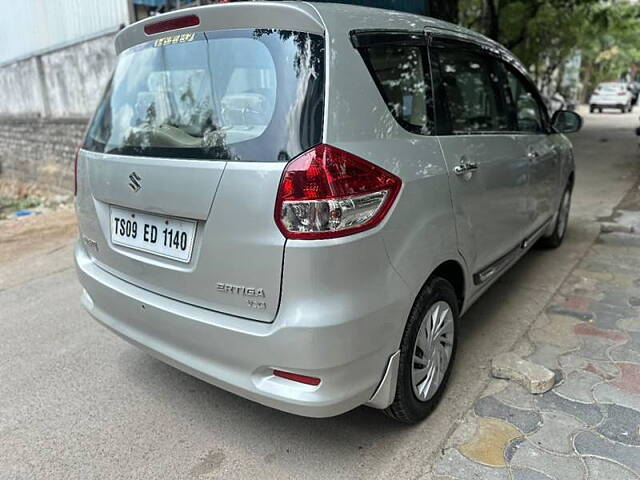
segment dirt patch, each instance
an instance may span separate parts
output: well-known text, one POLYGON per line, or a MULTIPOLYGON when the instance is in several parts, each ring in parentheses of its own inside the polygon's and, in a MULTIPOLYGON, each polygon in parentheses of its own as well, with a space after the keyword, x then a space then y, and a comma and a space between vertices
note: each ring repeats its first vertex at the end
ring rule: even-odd
POLYGON ((39 212, 57 209, 60 205, 69 203, 73 200, 70 194, 63 195, 50 190, 47 186, 33 183, 25 183, 10 179, 0 178, 0 220, 14 217, 18 214, 28 214, 34 212, 39 212))
POLYGON ((0 220, 0 264, 9 262, 51 251, 72 242, 77 235, 77 229, 75 213, 72 205, 67 204, 59 206, 56 210, 47 211, 38 215, 0 220))

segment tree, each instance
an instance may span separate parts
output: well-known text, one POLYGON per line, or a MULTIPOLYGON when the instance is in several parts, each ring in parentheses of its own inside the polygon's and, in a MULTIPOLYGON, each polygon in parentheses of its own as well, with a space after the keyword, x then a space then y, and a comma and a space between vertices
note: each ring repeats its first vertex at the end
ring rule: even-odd
POLYGON ((604 77, 619 78, 621 71, 630 66, 633 61, 638 60, 637 34, 640 30, 639 16, 640 6, 631 2, 591 0, 460 0, 460 24, 479 31, 501 43, 514 52, 531 72, 541 88, 549 93, 557 89, 567 60, 579 52, 583 59, 583 83, 591 84, 604 77))
POLYGON ((453 23, 459 23, 459 7, 458 0, 425 0, 427 3, 427 11, 429 12, 429 16, 453 23))
POLYGON ((603 4, 592 10, 584 32, 583 39, 580 45, 582 54, 582 70, 581 75, 584 86, 583 94, 585 101, 597 84, 603 81, 614 81, 619 79, 630 71, 632 67, 640 58, 640 46, 638 42, 638 33, 640 29, 640 6, 632 3, 619 3, 617 4, 603 4))

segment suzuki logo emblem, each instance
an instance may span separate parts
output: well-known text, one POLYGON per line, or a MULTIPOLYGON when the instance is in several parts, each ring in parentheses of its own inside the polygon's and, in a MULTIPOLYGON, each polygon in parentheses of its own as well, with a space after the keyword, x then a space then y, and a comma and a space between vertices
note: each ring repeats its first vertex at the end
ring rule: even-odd
POLYGON ((141 189, 142 185, 142 180, 140 176, 134 171, 129 176, 129 187, 134 191, 132 192, 137 192, 141 189))

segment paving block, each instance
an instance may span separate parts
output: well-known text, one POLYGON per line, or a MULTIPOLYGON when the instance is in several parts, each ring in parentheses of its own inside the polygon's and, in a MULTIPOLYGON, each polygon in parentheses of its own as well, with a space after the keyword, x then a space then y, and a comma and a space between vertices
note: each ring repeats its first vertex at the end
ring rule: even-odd
POLYGON ((515 438, 522 436, 522 433, 512 425, 501 420, 482 417, 478 419, 478 428, 475 437, 469 442, 457 448, 466 457, 478 463, 489 466, 498 467, 505 467, 504 451, 507 445, 515 438))
POLYGON ((479 464, 467 458, 455 449, 451 449, 445 452, 444 456, 437 461, 435 468, 435 474, 447 476, 462 480, 478 479, 479 480, 509 480, 509 474, 506 468, 495 468, 479 464))
POLYGON ((612 404, 605 404, 602 406, 605 411, 605 419, 596 429, 597 432, 611 440, 628 445, 640 446, 640 412, 620 405, 612 404))
POLYGON ((638 480, 640 477, 622 466, 616 463, 599 458, 593 457, 587 457, 584 459, 588 472, 588 479, 593 480, 601 479, 622 480, 638 480))
POLYGON ((592 388, 597 384, 603 381, 602 377, 598 375, 584 371, 575 371, 570 373, 569 373, 562 384, 555 387, 554 390, 557 394, 570 399, 585 403, 593 403, 594 401, 592 393, 592 388))
POLYGON ((611 381, 611 384, 622 391, 640 396, 640 364, 628 362, 621 362, 616 364, 620 371, 620 375, 611 381))
POLYGON ((529 338, 535 343, 539 345, 550 344, 559 348, 563 348, 565 352, 576 348, 580 345, 579 340, 574 333, 574 327, 583 321, 570 316, 557 315, 549 313, 547 315, 549 322, 541 328, 533 328, 529 333, 529 338))
POLYGON ((468 443, 476 436, 478 428, 478 417, 470 410, 468 410, 464 417, 460 420, 450 436, 445 442, 444 447, 446 449, 459 447, 460 445, 468 443))
POLYGON ((512 469, 512 479, 515 480, 554 480, 554 479, 542 473, 533 470, 527 469, 512 469))
POLYGON ((501 354, 493 358, 492 363, 492 375, 497 378, 510 379, 524 386, 530 393, 539 394, 549 391, 554 386, 555 380, 555 375, 553 371, 543 366, 521 358, 511 352, 501 354))
POLYGON ((640 316, 633 318, 627 318, 619 320, 617 324, 617 328, 624 331, 629 332, 636 333, 640 332, 640 316))
POLYGON ((482 417, 489 417, 503 420, 516 427, 523 433, 530 433, 536 430, 542 422, 542 418, 539 413, 531 410, 516 408, 505 404, 492 396, 480 398, 474 405, 475 414, 482 417))
POLYGON ((640 396, 638 395, 626 392, 609 383, 602 383, 595 386, 593 392, 595 401, 601 403, 612 403, 639 411, 640 411, 640 396))
MULTIPOLYGON (((602 458, 611 460, 635 472, 640 472, 640 447, 623 445, 605 438, 592 432, 582 432, 575 437, 574 444, 577 452, 582 455, 602 458)), ((618 478, 616 477, 602 477, 605 478, 618 478)))
POLYGON ((494 394, 495 397, 501 402, 513 407, 523 409, 527 409, 531 410, 534 409, 535 396, 530 394, 525 388, 518 384, 513 382, 505 382, 509 385, 504 389, 494 394))
MULTIPOLYGON (((578 402, 557 395, 553 390, 544 394, 535 397, 535 404, 536 408, 543 412, 562 412, 571 415, 584 423, 588 426, 594 426, 600 423, 603 419, 603 415, 600 409, 597 405, 578 402)), ((599 387, 607 384, 600 384, 599 387)))
MULTIPOLYGON (((561 355, 568 353, 576 349, 577 348, 561 347, 550 344, 538 344, 536 350, 530 355, 526 359, 531 362, 541 365, 551 370, 559 369, 559 363, 558 361, 561 355)), ((580 343, 576 342, 578 346, 580 343)), ((573 337, 575 340, 575 335, 573 337)))
POLYGON ((584 480, 585 474, 584 466, 577 456, 554 455, 534 447, 528 440, 517 449, 510 463, 511 467, 515 469, 531 469, 542 473, 554 479, 571 480, 584 480))
POLYGON ((573 435, 587 426, 583 422, 572 416, 561 412, 542 412, 543 418, 542 425, 536 432, 528 436, 528 440, 542 449, 562 454, 569 454, 573 452, 573 448, 572 439, 573 435))

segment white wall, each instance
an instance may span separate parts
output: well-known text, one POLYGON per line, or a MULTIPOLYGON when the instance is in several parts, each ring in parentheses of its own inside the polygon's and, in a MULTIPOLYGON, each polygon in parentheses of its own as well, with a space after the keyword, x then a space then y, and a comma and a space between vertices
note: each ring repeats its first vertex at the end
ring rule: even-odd
POLYGON ((0 67, 0 116, 11 115, 24 115, 28 116, 39 115, 44 115, 44 99, 41 90, 41 85, 38 78, 38 74, 36 62, 36 58, 34 57, 2 67, 0 67))
POLYGON ((0 64, 4 64, 45 51, 60 47, 105 33, 116 31, 121 24, 128 24, 128 0, 0 0, 0 64))
POLYGON ((64 118, 87 118, 92 114, 102 93, 115 64, 114 34, 108 34, 55 51, 18 62, 0 66, 0 116, 14 116, 64 118))

